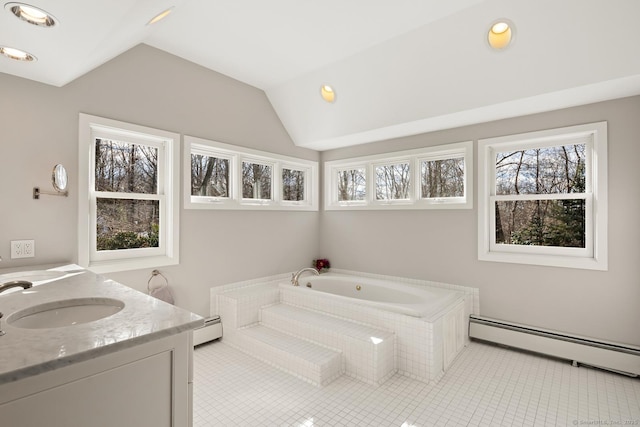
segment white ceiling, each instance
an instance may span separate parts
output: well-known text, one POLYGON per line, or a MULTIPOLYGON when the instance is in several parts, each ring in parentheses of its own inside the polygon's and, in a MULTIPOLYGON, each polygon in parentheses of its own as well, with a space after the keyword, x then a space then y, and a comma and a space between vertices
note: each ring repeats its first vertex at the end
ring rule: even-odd
POLYGON ((636 21, 640 14, 640 0, 326 0, 322 2, 303 0, 25 0, 30 4, 43 8, 61 20, 60 26, 47 29, 24 24, 6 11, 0 11, 0 45, 24 49, 39 58, 36 63, 23 63, 0 58, 0 71, 56 86, 64 85, 141 42, 146 43, 264 90, 296 145, 323 150, 554 109, 625 96, 640 94, 640 26, 636 21), (503 52, 494 52, 485 44, 485 34, 492 20, 505 17, 514 22, 516 31, 515 43, 503 52), (337 91, 337 102, 328 104, 319 97, 320 84, 331 83, 337 91), (170 6, 175 6, 170 17, 152 26, 145 26, 151 17, 170 6))

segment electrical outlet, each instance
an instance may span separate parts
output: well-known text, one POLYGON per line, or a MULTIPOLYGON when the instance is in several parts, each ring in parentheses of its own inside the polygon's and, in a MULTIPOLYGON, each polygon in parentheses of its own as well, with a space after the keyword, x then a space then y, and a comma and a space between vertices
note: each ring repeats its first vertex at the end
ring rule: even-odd
POLYGON ((35 253, 35 244, 34 240, 26 240, 24 241, 23 242, 23 248, 24 256, 27 257, 34 257, 35 253))
POLYGON ((29 258, 35 256, 35 240, 17 240, 15 241, 11 241, 11 259, 24 258, 29 258))

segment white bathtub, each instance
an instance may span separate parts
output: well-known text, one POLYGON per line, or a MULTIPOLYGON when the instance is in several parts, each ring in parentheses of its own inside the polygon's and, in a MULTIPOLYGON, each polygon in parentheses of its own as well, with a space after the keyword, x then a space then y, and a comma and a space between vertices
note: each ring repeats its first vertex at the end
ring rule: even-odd
POLYGON ((302 276, 299 281, 300 287, 328 294, 335 298, 355 300, 360 304, 388 311, 421 318, 432 318, 453 304, 464 299, 464 293, 442 288, 426 287, 416 287, 396 282, 352 276, 334 274, 318 276, 302 276))
MULTIPOLYGON (((385 367, 390 358, 397 373, 425 382, 437 381, 468 342, 468 320, 470 314, 479 314, 476 308, 477 290, 470 287, 398 277, 378 276, 361 272, 335 271, 318 276, 304 275, 299 279, 299 286, 292 286, 287 274, 226 285, 226 289, 212 288, 212 313, 219 313, 225 323, 226 339, 234 339, 234 332, 261 322, 261 307, 283 304, 310 311, 318 314, 331 316, 394 334, 393 351, 389 354, 385 348, 376 352, 375 365, 385 367)), ((361 342, 378 344, 373 336, 366 340, 350 337, 351 344, 343 349, 335 336, 322 345, 343 350, 345 365, 356 378, 377 384, 385 380, 382 372, 371 367, 373 362, 361 352, 361 342)), ((311 342, 318 341, 317 331, 307 326, 305 322, 292 316, 281 326, 293 335, 311 342)))
POLYGON ((468 341, 468 316, 472 313, 473 301, 473 289, 459 286, 455 289, 424 281, 414 285, 407 279, 398 279, 332 272, 320 276, 304 275, 299 280, 299 286, 294 286, 288 281, 279 283, 279 302, 313 310, 395 333, 396 352, 394 357, 398 373, 428 382, 437 380, 462 350, 468 341))

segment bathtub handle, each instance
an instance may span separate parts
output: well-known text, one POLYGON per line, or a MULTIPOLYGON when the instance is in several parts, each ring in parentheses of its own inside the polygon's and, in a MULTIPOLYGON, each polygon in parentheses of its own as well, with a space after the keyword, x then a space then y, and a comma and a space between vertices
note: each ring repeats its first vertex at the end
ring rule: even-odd
POLYGON ((311 267, 307 267, 300 270, 293 274, 292 273, 291 282, 293 286, 299 286, 299 278, 303 272, 310 272, 317 276, 320 273, 315 268, 311 267))

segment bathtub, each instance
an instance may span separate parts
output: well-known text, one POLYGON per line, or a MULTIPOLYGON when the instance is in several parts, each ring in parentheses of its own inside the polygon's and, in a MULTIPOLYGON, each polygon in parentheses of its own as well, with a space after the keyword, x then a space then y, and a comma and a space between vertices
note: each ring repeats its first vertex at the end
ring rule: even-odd
POLYGON ((333 273, 316 276, 306 275, 299 278, 299 286, 294 286, 288 281, 279 283, 279 302, 316 311, 395 333, 395 347, 394 362, 398 373, 426 382, 437 381, 468 342, 468 316, 472 313, 473 301, 472 288, 421 281, 417 283, 404 278, 372 277, 366 275, 333 273))
POLYGON ((428 319, 434 317, 452 305, 464 299, 464 293, 448 289, 429 287, 416 287, 397 282, 353 276, 341 275, 324 275, 320 276, 306 276, 299 278, 300 287, 327 294, 335 298, 357 300, 359 304, 409 316, 428 319))
POLYGON ((292 285, 287 274, 226 285, 223 289, 212 288, 212 312, 220 314, 225 326, 225 340, 265 360, 273 356, 279 361, 285 360, 279 352, 256 353, 255 345, 244 341, 243 330, 259 325, 289 334, 311 343, 318 342, 323 346, 341 351, 345 373, 363 381, 378 385, 387 379, 388 372, 401 374, 428 383, 439 379, 468 342, 468 322, 470 314, 480 314, 474 309, 478 296, 475 288, 457 285, 347 271, 333 271, 320 276, 304 275, 299 278, 299 286, 292 285), (377 329, 381 334, 362 337, 358 332, 351 336, 339 328, 320 333, 313 325, 319 316, 330 316, 340 319, 335 322, 350 321, 363 326, 366 334, 372 333, 369 328, 377 329), (287 317, 263 319, 264 310, 277 305, 294 306, 287 317), (366 353, 363 346, 369 349, 375 353, 366 353), (393 346, 386 345, 392 338, 393 346))

